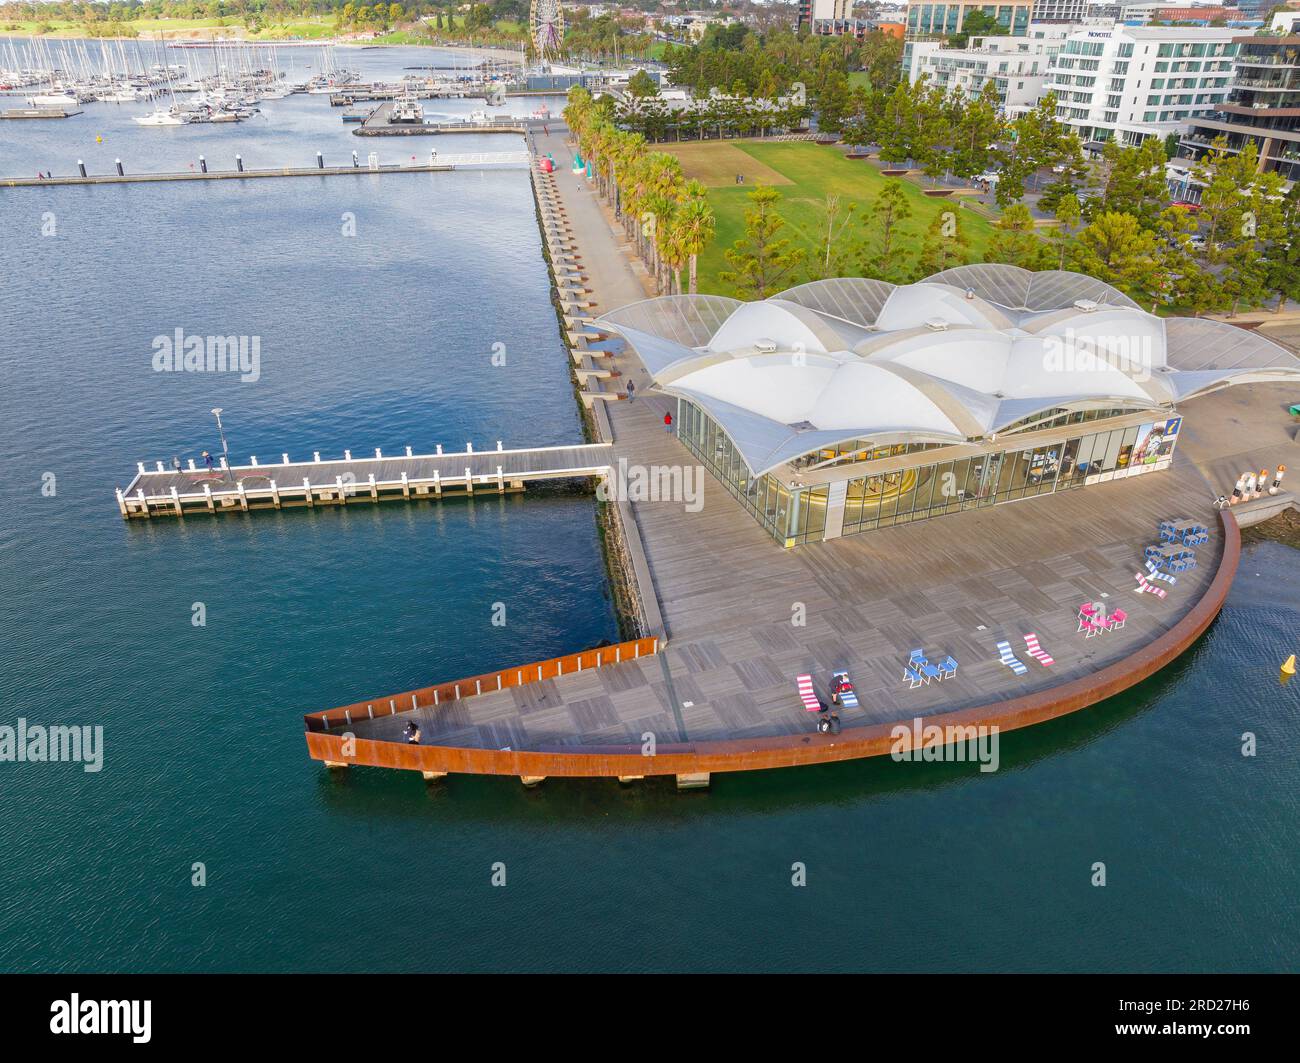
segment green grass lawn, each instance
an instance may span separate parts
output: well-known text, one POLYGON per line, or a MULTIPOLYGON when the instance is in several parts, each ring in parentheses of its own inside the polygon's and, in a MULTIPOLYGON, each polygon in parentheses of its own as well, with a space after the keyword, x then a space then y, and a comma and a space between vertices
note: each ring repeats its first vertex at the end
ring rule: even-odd
MULTIPOLYGON (((749 142, 719 143, 720 150, 739 148, 792 182, 777 188, 784 198, 778 209, 787 224, 784 233, 794 242, 807 248, 811 259, 821 245, 825 198, 828 193, 839 193, 842 204, 856 203, 860 216, 887 181, 869 162, 848 160, 834 148, 803 142, 749 142)), ((718 274, 727 268, 724 251, 743 235, 748 186, 710 187, 707 195, 717 220, 715 240, 699 259, 699 289, 703 292, 734 295, 734 289, 720 280, 718 274)), ((903 227, 906 249, 913 254, 920 248, 926 228, 941 211, 955 208, 955 200, 927 198, 914 184, 901 182, 914 213, 903 227)), ((991 232, 989 222, 962 208, 958 213, 959 223, 968 243, 970 261, 981 261, 991 232)), ((861 222, 853 221, 845 234, 865 232, 861 222)), ((809 278, 804 274, 789 280, 790 287, 809 278)))

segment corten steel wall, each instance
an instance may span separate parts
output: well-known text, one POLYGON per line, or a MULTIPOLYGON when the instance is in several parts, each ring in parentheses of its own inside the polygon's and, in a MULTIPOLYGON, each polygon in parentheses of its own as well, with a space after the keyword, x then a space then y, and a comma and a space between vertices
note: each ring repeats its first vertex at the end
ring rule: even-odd
MULTIPOLYGON (((354 755, 344 756, 340 734, 307 733, 308 753, 317 760, 420 771, 528 776, 625 777, 770 769, 883 755, 890 753, 894 723, 848 728, 837 736, 819 734, 667 745, 660 744, 654 757, 641 756, 639 746, 569 746, 520 751, 409 745, 403 743, 356 740, 354 755)), ((1221 609, 1233 581, 1240 556, 1240 530, 1233 515, 1222 510, 1223 550, 1219 567, 1205 594, 1173 628, 1126 658, 1078 680, 999 703, 925 717, 923 725, 971 727, 994 726, 1005 732, 1039 723, 1077 711, 1118 694, 1155 673, 1186 650, 1209 626, 1221 609)))
POLYGON ((446 683, 376 698, 305 715, 304 723, 308 731, 325 731, 331 726, 346 726, 355 721, 398 714, 419 707, 435 707, 456 700, 538 682, 656 654, 660 642, 655 636, 638 639, 446 683))

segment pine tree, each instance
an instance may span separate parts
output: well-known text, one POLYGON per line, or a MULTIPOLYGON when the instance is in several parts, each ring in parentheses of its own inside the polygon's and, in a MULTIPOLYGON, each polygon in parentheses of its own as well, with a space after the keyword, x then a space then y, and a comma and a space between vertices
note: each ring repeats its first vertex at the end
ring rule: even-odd
POLYGON ((1032 216, 1028 208, 1017 202, 1006 208, 996 223, 985 254, 985 261, 1013 265, 1032 270, 1040 268, 1043 264, 1048 250, 1036 234, 1032 216))
POLYGON ((934 274, 965 263, 969 260, 967 239, 961 229, 957 212, 953 209, 944 209, 937 214, 927 230, 919 255, 916 271, 916 279, 923 279, 934 274))
POLYGON ((801 265, 806 255, 805 249, 792 246, 789 239, 780 235, 786 223, 776 209, 782 198, 780 192, 771 186, 759 185, 747 196, 752 206, 745 212, 745 235, 724 253, 732 269, 718 274, 722 281, 733 285, 745 297, 764 299, 801 265))
POLYGON ((867 228, 861 264, 863 275, 899 284, 908 275, 902 229, 903 224, 912 216, 913 212, 900 181, 889 181, 867 210, 865 218, 867 228))
POLYGON ((1142 228, 1137 218, 1130 214, 1118 212, 1106 212, 1097 215, 1079 234, 1071 248, 1071 267, 1112 285, 1141 302, 1153 298, 1161 289, 1163 269, 1162 257, 1155 233, 1142 228))

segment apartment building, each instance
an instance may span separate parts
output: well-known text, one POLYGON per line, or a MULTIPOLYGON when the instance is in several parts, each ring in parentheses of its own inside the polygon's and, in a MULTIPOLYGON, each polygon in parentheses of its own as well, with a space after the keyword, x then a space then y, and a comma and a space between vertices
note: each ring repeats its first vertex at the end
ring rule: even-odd
POLYGON ((1091 28, 1070 34, 1052 60, 1043 90, 1057 94, 1057 119, 1073 127, 1085 144, 1095 148, 1111 138, 1134 144, 1153 136, 1185 131, 1190 120, 1218 110, 1228 94, 1237 47, 1236 31, 1225 28, 1116 26, 1109 29, 1091 28))
POLYGON ((1180 156, 1189 161, 1202 157, 1216 138, 1226 136, 1228 151, 1239 151, 1248 143, 1254 143, 1259 153, 1259 170, 1277 170, 1289 184, 1300 178, 1300 35, 1280 37, 1264 36, 1237 36, 1237 48, 1231 92, 1218 110, 1194 118, 1180 144, 1180 156))
POLYGON ((986 3, 979 0, 955 0, 949 3, 923 3, 909 2, 907 6, 907 36, 947 36, 960 32, 966 17, 971 11, 980 11, 991 16, 1013 36, 1023 36, 1031 20, 1032 0, 1012 0, 1006 3, 986 3))
POLYGON ((1082 23, 1088 16, 1089 0, 1035 0, 1032 7, 1032 23, 1082 23))
POLYGON ((1060 49, 1074 27, 1031 24, 1028 35, 1017 37, 1006 36, 972 37, 966 49, 949 48, 941 41, 912 40, 905 43, 903 65, 910 82, 926 75, 929 83, 949 91, 955 89, 970 97, 979 95, 990 80, 994 83, 1005 114, 1015 117, 1034 108, 1042 97, 1051 59, 1060 49))

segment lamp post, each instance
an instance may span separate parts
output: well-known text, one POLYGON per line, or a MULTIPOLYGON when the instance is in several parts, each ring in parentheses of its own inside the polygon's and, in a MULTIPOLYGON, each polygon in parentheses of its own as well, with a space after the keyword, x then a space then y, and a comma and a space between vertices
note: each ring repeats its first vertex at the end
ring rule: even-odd
POLYGON ((221 418, 222 408, 217 407, 210 410, 216 419, 217 425, 222 444, 223 454, 223 463, 227 472, 233 480, 233 474, 230 470, 228 455, 228 447, 221 418))

